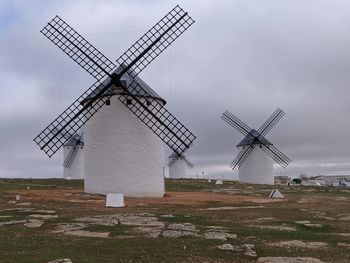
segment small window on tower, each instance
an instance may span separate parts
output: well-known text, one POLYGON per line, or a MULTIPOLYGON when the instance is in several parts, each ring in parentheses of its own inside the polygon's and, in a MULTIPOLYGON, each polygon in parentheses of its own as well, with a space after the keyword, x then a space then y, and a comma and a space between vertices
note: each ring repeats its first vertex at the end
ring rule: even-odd
POLYGON ((110 99, 106 100, 106 103, 105 103, 108 107, 110 104, 110 99))
POLYGON ((127 105, 132 105, 132 99, 127 99, 126 102, 127 105))

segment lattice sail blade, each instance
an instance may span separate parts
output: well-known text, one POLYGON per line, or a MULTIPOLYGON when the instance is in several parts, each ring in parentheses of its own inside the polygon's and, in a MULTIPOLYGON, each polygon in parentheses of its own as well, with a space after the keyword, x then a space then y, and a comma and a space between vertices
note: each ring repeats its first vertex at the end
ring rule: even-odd
POLYGON ((262 125, 258 130, 259 133, 264 136, 273 128, 276 124, 285 114, 286 113, 282 110, 278 108, 274 111, 274 112, 262 125))
POLYGON ((79 150, 79 147, 81 146, 72 146, 69 150, 69 151, 64 160, 63 166, 67 168, 70 168, 79 150))
POLYGON ((254 147, 250 147, 251 146, 247 147, 243 147, 233 161, 230 165, 231 169, 237 171, 238 169, 243 163, 252 151, 253 151, 254 147))
POLYGON ((249 134, 252 129, 242 121, 238 118, 228 111, 227 110, 222 114, 221 119, 222 119, 241 133, 246 136, 248 134, 249 134))
POLYGON ((185 31, 195 22, 181 7, 177 5, 138 40, 122 55, 116 60, 119 65, 125 64, 137 75, 151 62, 162 52, 185 31))
POLYGON ((106 57, 84 38, 64 21, 59 17, 59 16, 55 16, 40 32, 45 36, 71 58, 90 74, 98 80, 105 78, 109 75, 116 66, 115 64, 106 57))
POLYGON ((182 155, 182 159, 184 160, 188 167, 193 168, 194 166, 194 165, 186 156, 182 155))
POLYGON ((67 140, 66 136, 62 136, 62 132, 69 131, 69 134, 74 134, 78 132, 87 120, 88 120, 102 107, 111 96, 106 94, 106 96, 100 96, 94 100, 86 100, 91 93, 92 95, 97 88, 106 87, 105 84, 101 84, 97 81, 86 91, 76 100, 61 114, 52 122, 41 132, 34 138, 34 142, 50 157, 60 149, 67 140), (51 133, 54 129, 55 133, 51 133))
MULTIPOLYGON (((196 136, 185 127, 182 123, 168 111, 163 106, 160 102, 155 99, 148 98, 146 99, 130 95, 119 95, 119 100, 132 112, 147 126, 177 154, 180 155, 188 149, 192 144, 196 136), (132 99, 133 103, 129 104, 128 100, 132 99)), ((131 92, 128 94, 135 94, 137 90, 143 89, 137 82, 133 81, 127 89, 131 92)))
POLYGON ((169 161, 167 165, 168 167, 172 167, 175 163, 177 160, 177 158, 172 158, 170 159, 169 160, 169 161))
POLYGON ((262 145, 261 149, 266 153, 275 161, 284 168, 285 168, 288 166, 291 161, 291 160, 274 146, 272 145, 262 145))

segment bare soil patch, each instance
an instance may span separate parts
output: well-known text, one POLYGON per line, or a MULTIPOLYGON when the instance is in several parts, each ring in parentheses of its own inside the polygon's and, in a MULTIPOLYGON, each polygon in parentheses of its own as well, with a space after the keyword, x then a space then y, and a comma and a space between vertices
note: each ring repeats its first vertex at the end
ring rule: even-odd
MULTIPOLYGON (((235 195, 228 195, 210 192, 167 192, 163 198, 139 198, 125 197, 125 205, 130 206, 164 205, 192 205, 205 204, 209 201, 214 202, 218 202, 228 204, 239 204, 245 202, 264 203, 273 202, 275 201, 267 198, 252 196, 233 194, 235 195)), ((86 194, 81 189, 62 189, 48 190, 44 189, 42 190, 15 190, 7 191, 10 193, 19 194, 23 200, 35 202, 36 201, 42 201, 49 200, 89 204, 92 206, 100 206, 105 204, 105 196, 101 195, 86 194)))

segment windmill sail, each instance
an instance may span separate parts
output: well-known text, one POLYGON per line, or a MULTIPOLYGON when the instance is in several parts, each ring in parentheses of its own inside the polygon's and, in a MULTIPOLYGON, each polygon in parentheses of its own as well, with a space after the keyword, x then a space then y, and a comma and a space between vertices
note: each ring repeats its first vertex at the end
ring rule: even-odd
MULTIPOLYGON (((135 101, 135 107, 127 107, 172 149, 179 154, 186 151, 196 137, 164 108, 159 109, 153 105, 146 105, 131 92, 128 87, 123 86, 120 81, 124 74, 131 70, 135 77, 164 50, 195 22, 192 18, 178 6, 176 6, 122 55, 117 61, 120 65, 124 65, 118 73, 113 72, 117 66, 106 57, 65 22, 57 16, 45 26, 41 32, 51 41, 96 79, 95 83, 75 101, 59 116, 33 139, 50 158, 64 144, 65 140, 60 134, 64 131, 75 133, 109 100, 112 95, 108 92, 112 85, 121 86, 124 90, 125 95, 121 96, 120 100, 125 104, 125 98, 132 97, 135 101), (87 99, 87 97, 98 89, 99 91, 94 98, 87 99), (54 134, 50 133, 54 127, 58 129, 54 134), (181 127, 173 131, 174 125, 181 127)), ((134 81, 131 87, 141 95, 148 93, 134 81)))

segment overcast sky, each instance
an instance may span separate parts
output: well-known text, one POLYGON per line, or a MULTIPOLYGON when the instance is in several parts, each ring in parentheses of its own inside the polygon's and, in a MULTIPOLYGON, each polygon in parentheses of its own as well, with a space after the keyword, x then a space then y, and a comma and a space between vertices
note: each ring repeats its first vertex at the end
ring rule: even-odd
POLYGON ((65 55, 39 32, 43 26, 57 14, 86 38, 111 60, 115 60, 136 40, 178 3, 189 13, 197 22, 139 75, 158 93, 167 100, 167 108, 198 137, 186 156, 197 166, 190 173, 199 174, 203 171, 210 176, 236 176, 228 166, 238 152, 235 146, 243 136, 219 118, 226 109, 254 128, 258 128, 278 106, 287 113, 266 137, 280 150, 293 160, 286 170, 276 165, 274 171, 276 175, 323 174, 350 174, 350 121, 348 115, 350 111, 350 1, 344 0, 250 0, 163 1, 159 0, 58 1, 34 0, 30 1, 0 0, 0 155, 0 177, 62 177, 62 151, 50 159, 31 140, 49 123, 94 82, 93 78, 65 55))

